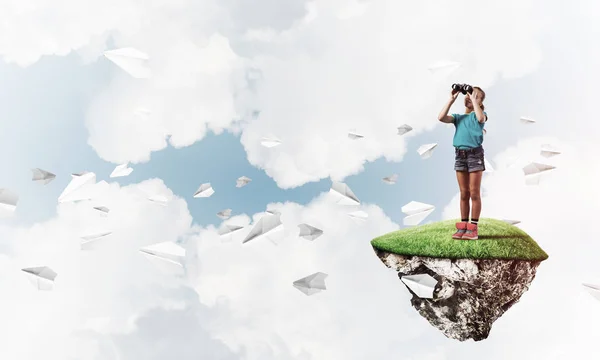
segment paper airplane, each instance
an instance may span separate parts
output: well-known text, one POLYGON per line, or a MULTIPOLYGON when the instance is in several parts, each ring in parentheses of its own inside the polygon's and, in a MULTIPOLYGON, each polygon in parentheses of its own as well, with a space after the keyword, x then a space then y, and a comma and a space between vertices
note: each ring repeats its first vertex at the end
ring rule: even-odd
POLYGON ((453 71, 454 70, 461 66, 461 63, 457 62, 447 61, 438 61, 438 62, 431 64, 428 68, 429 71, 433 73, 438 72, 441 70, 453 71))
POLYGON ((483 130, 482 128, 483 134, 484 135, 488 134, 487 133, 487 130, 484 128, 483 130))
POLYGON ((149 197, 148 200, 156 204, 163 206, 167 206, 168 200, 168 198, 162 195, 153 195, 149 197))
POLYGON ((583 283, 584 288, 595 298, 600 301, 600 286, 589 284, 583 283))
POLYGON ((89 200, 92 196, 92 188, 96 181, 96 177, 95 173, 91 172, 83 172, 70 175, 72 178, 70 182, 60 195, 58 199, 59 203, 83 200, 89 200))
POLYGON ((541 149, 540 154, 545 157, 548 158, 561 154, 562 153, 549 144, 543 144, 541 147, 541 149))
POLYGON ((241 176, 243 177, 238 178, 236 182, 236 187, 239 188, 240 188, 246 185, 253 180, 245 176, 241 176))
POLYGON ((7 189, 0 189, 0 209, 8 212, 13 213, 16 209, 17 204, 19 199, 18 195, 7 189))
POLYGON ((261 141, 261 145, 265 147, 270 148, 278 146, 282 144, 281 140, 273 136, 268 136, 270 137, 263 137, 261 141))
POLYGON ((266 212, 267 213, 274 215, 281 215, 281 212, 277 209, 267 209, 266 212))
POLYGON ((425 219, 429 215, 435 210, 435 206, 414 201, 412 201, 401 208, 402 213, 407 215, 403 220, 404 225, 408 226, 412 226, 417 225, 425 219))
POLYGON ((264 236, 268 238, 273 242, 272 236, 278 233, 283 229, 283 225, 280 219, 280 214, 267 214, 262 217, 254 225, 250 232, 242 242, 242 244, 260 237, 264 236))
POLYGON ((22 271, 28 274, 33 283, 37 286, 38 290, 43 290, 48 291, 53 289, 54 285, 54 281, 57 276, 57 273, 48 267, 44 266, 44 267, 23 268, 22 271))
POLYGON ((145 108, 141 107, 139 108, 138 108, 134 111, 134 115, 135 115, 141 118, 146 119, 150 116, 151 112, 151 111, 145 108))
POLYGON ((415 275, 410 275, 402 276, 401 280, 414 294, 420 298, 425 298, 432 299, 435 288, 437 284, 437 280, 428 274, 419 274, 415 275))
POLYGON ((437 143, 432 143, 430 144, 425 144, 419 147, 417 150, 422 159, 426 159, 430 158, 432 154, 434 149, 437 145, 437 143))
POLYGON ((50 182, 55 179, 56 175, 50 172, 37 168, 33 169, 32 170, 33 175, 32 177, 32 181, 35 181, 44 185, 48 184, 50 182))
POLYGON ((313 241, 319 237, 323 234, 323 230, 320 229, 307 224, 300 224, 298 226, 300 230, 299 236, 304 238, 304 239, 313 241))
POLYGON ((365 213, 367 212, 360 210, 356 210, 358 211, 351 212, 347 214, 349 216, 354 220, 360 223, 361 223, 365 222, 368 218, 368 213, 365 213))
POLYGON ((193 197, 196 198, 205 198, 209 197, 215 193, 214 189, 212 188, 210 183, 203 183, 194 194, 193 197))
POLYGON ((536 122, 537 121, 533 119, 528 117, 521 117, 520 120, 521 123, 526 124, 532 124, 536 122))
POLYGON ((348 133, 348 138, 352 139, 353 140, 360 139, 364 138, 364 136, 357 133, 353 131, 352 131, 348 133))
POLYGON ((533 162, 523 168, 524 173, 527 185, 535 185, 539 184, 540 179, 543 174, 547 172, 556 168, 555 166, 533 162))
POLYGON ((186 250, 179 245, 173 242, 168 241, 154 244, 146 247, 141 248, 139 251, 149 258, 153 260, 157 260, 177 265, 183 267, 183 262, 186 255, 186 250))
POLYGON ((244 228, 245 227, 237 225, 229 224, 224 224, 223 227, 218 230, 218 234, 221 236, 229 235, 244 228))
POLYGON ((501 220, 511 225, 515 225, 520 223, 522 221, 518 220, 515 220, 503 219, 501 220))
POLYGON ((386 183, 392 185, 396 183, 398 176, 397 174, 393 174, 393 175, 386 177, 385 177, 381 180, 386 183))
POLYGON ((413 130, 414 129, 410 126, 406 124, 403 125, 397 128, 398 130, 398 135, 403 135, 413 130))
POLYGON ((95 207, 92 209, 96 210, 102 214, 105 215, 109 213, 110 209, 107 209, 109 208, 102 206, 98 206, 100 207, 95 207))
POLYGON ((104 56, 129 74, 134 78, 141 79, 150 78, 151 73, 148 62, 149 58, 148 55, 134 48, 128 47, 105 51, 104 56))
POLYGON ((110 174, 110 178, 120 177, 124 177, 129 175, 132 173, 133 169, 128 167, 127 163, 116 166, 112 173, 110 174))
POLYGON ((328 275, 322 272, 318 272, 293 282, 293 286, 305 294, 309 296, 319 292, 326 289, 325 280, 328 275))
POLYGON ((112 234, 113 233, 109 231, 105 231, 105 232, 96 233, 88 235, 82 236, 81 239, 81 249, 83 250, 87 250, 91 249, 93 244, 95 244, 96 241, 105 237, 112 234))
POLYGON ((490 162, 484 157, 484 164, 486 172, 493 173, 495 171, 490 162))
POLYGON ((356 205, 360 204, 360 201, 352 191, 347 184, 339 182, 333 182, 329 192, 331 194, 335 197, 337 204, 344 205, 356 205))
POLYGON ((217 216, 222 219, 224 220, 229 218, 231 216, 232 210, 233 209, 226 209, 217 213, 217 216))

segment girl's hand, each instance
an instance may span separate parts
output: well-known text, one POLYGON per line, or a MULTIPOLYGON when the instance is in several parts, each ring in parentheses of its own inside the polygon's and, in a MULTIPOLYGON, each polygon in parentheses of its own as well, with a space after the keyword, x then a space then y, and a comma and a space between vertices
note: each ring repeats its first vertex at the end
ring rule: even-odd
POLYGON ((469 99, 473 102, 474 99, 476 102, 477 97, 478 92, 479 94, 479 90, 474 88, 472 94, 467 93, 466 96, 469 99))
POLYGON ((457 91, 453 89, 452 90, 450 96, 450 97, 452 101, 456 100, 457 96, 459 95, 459 91, 457 91))

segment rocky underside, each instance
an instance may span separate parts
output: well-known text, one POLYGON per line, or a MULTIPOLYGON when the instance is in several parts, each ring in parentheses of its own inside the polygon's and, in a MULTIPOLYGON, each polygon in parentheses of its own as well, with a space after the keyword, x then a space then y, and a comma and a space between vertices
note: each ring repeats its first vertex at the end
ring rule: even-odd
POLYGON ((415 309, 435 327, 442 331, 447 337, 463 341, 470 339, 480 341, 487 338, 494 322, 519 300, 521 296, 529 287, 535 276, 539 261, 488 259, 449 259, 399 255, 375 249, 377 255, 386 266, 398 272, 400 278, 405 275, 428 274, 438 280, 432 299, 420 298, 407 288, 413 295, 411 303, 415 309))

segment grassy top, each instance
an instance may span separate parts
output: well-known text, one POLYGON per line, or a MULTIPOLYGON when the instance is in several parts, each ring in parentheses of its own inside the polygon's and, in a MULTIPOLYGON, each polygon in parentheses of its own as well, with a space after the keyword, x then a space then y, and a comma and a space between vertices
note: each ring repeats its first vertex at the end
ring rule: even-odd
POLYGON ((409 255, 429 257, 457 259, 461 258, 482 259, 513 259, 542 261, 549 257, 531 237, 519 228, 500 220, 484 218, 479 220, 478 231, 479 240, 457 240, 450 238, 456 230, 455 223, 460 220, 449 220, 418 226, 403 229, 386 234, 376 238, 371 241, 373 248, 401 255, 409 255))

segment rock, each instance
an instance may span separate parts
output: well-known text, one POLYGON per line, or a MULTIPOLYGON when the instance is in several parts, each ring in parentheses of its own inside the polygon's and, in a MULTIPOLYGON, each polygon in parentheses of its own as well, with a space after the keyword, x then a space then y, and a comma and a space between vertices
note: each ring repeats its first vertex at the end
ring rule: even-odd
POLYGON ((481 341, 488 337, 492 324, 520 299, 523 293, 527 291, 536 274, 536 270, 541 261, 490 259, 452 259, 399 255, 376 249, 376 254, 386 266, 398 272, 399 279, 403 276, 426 273, 438 280, 432 299, 422 299, 417 296, 407 287, 412 294, 411 305, 432 325, 440 330, 449 338, 464 341, 470 339, 481 341))

